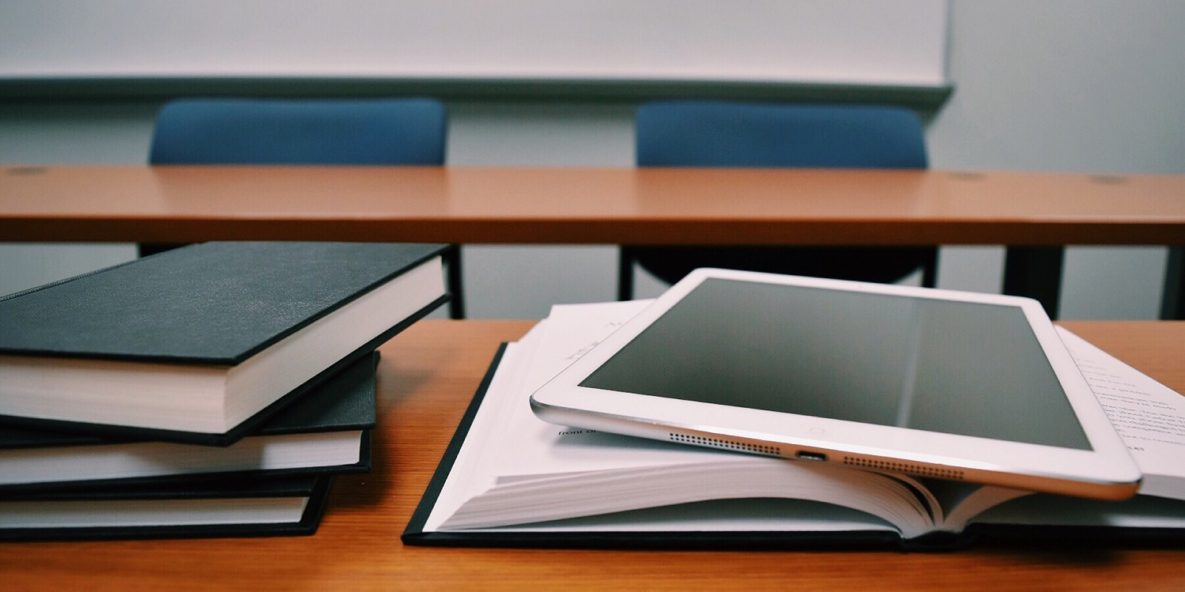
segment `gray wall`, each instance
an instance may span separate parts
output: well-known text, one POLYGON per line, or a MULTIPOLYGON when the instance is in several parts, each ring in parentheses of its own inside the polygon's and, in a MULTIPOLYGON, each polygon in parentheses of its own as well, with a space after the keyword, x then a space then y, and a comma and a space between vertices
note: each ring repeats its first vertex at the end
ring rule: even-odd
MULTIPOLYGON (((1142 0, 1084 0, 980 2, 957 0, 952 3, 949 70, 957 91, 927 127, 933 168, 975 170, 1009 169, 1130 173, 1155 172, 1185 173, 1185 38, 1178 33, 1185 24, 1185 2, 1142 0)), ((448 160, 453 165, 557 165, 632 166, 632 105, 614 104, 452 103, 448 160)), ((464 252, 471 317, 535 318, 543 316, 551 303, 611 300, 614 296, 616 249, 611 246, 470 246, 464 252)), ((154 103, 6 105, 0 108, 0 163, 142 163, 146 155, 154 103)), ((1063 318, 1155 318, 1166 257, 1162 248, 1075 248, 1068 251, 1062 307, 1063 318)), ((133 257, 131 245, 0 245, 0 294, 133 257)), ((944 287, 985 291, 1000 290, 1003 249, 995 247, 944 247, 938 283, 944 287)), ((662 287, 644 277, 639 281, 641 295, 655 295, 662 287)))
MULTIPOLYGON (((927 137, 935 168, 1040 170, 1117 173, 1185 173, 1185 74, 1185 3, 1172 0, 1084 0, 980 2, 960 0, 953 3, 949 65, 956 93, 930 126, 927 137)), ((1166 250, 1158 248, 1076 248, 1068 250, 1061 310, 1063 318, 1154 318, 1157 314, 1166 250)))

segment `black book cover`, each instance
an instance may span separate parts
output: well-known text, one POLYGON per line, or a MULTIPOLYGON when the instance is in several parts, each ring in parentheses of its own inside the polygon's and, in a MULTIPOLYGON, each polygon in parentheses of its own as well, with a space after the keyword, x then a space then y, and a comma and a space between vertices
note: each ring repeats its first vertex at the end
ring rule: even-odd
MULTIPOLYGON (((111 359, 180 364, 220 365, 238 363, 383 283, 440 254, 446 247, 439 245, 400 244, 236 242, 192 245, 0 299, 0 355, 111 359)), ((225 433, 212 433, 0 414, 0 424, 27 430, 85 433, 105 438, 127 438, 225 446, 258 429, 268 418, 447 301, 445 294, 386 330, 225 433)))
POLYGON ((289 242, 214 242, 195 244, 12 295, 0 299, 0 353, 16 355, 127 360, 233 366, 411 268, 444 252, 445 246, 414 244, 289 242))
MULTIPOLYGON (((363 472, 370 470, 370 429, 375 426, 376 370, 379 355, 376 351, 357 360, 341 371, 311 389, 308 394, 270 418, 248 436, 262 436, 364 430, 360 446, 360 459, 355 465, 271 470, 265 471, 270 475, 295 472, 332 472, 336 473, 363 472)), ((104 438, 87 434, 0 427, 0 450, 39 449, 62 447, 85 447, 142 442, 125 438, 104 438)), ((179 475, 79 481, 66 480, 53 482, 53 487, 90 486, 107 483, 148 482, 179 479, 179 475)), ((0 490, 42 487, 46 485, 36 483, 0 484, 0 490)), ((225 473, 200 473, 202 478, 225 473)), ((204 446, 195 446, 194 454, 200 454, 204 446)), ((5 463, 0 457, 0 470, 5 463)))
POLYGON ((151 505, 152 501, 175 500, 224 500, 232 508, 237 500, 247 498, 307 498, 307 502, 298 520, 279 522, 256 522, 248 519, 241 522, 215 524, 106 525, 102 526, 17 528, 6 524, 0 510, 0 540, 23 540, 27 541, 146 538, 177 538, 309 535, 315 532, 324 513, 333 475, 300 475, 255 479, 211 479, 180 483, 146 484, 105 488, 71 489, 54 489, 14 492, 0 496, 0 509, 7 502, 69 502, 84 501, 101 509, 106 501, 138 501, 151 505))
POLYGON ((914 539, 904 539, 897 533, 886 531, 605 531, 596 530, 536 531, 508 529, 497 531, 425 532, 424 528, 451 471, 505 350, 504 343, 497 353, 460 422, 401 537, 403 544, 426 546, 532 548, 747 550, 777 549, 852 550, 884 549, 914 551, 952 551, 973 546, 1083 546, 1088 547, 1179 546, 1185 537, 1185 529, 1096 526, 1044 526, 997 524, 974 524, 962 533, 937 532, 914 539))

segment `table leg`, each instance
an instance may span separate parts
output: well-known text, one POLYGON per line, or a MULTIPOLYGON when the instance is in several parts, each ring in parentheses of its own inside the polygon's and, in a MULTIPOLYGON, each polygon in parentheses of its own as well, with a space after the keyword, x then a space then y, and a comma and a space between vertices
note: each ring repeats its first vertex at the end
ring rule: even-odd
POLYGON ((451 244, 443 257, 446 269, 447 287, 450 295, 449 308, 449 319, 465 319, 465 305, 463 283, 463 275, 461 257, 461 244, 451 244))
POLYGON ((1004 281, 1003 290, 1004 294, 1029 297, 1037 300, 1042 304, 1050 318, 1057 319, 1065 248, 1060 246, 1052 247, 1009 246, 1006 250, 1004 281))
POLYGON ((1182 281, 1185 276, 1185 246, 1176 245, 1168 247, 1168 258, 1166 266, 1165 280, 1162 295, 1162 304, 1160 318, 1164 320, 1185 320, 1185 291, 1183 291, 1182 281))

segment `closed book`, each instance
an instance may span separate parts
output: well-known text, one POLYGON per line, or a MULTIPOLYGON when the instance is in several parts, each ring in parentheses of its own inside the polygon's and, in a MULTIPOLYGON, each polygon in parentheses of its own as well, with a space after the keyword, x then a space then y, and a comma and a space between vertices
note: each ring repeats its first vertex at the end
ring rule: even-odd
POLYGON ((375 372, 378 352, 363 357, 311 389, 304 397, 277 413, 254 432, 227 447, 219 447, 172 442, 108 439, 87 435, 0 427, 0 492, 22 489, 71 486, 84 487, 231 474, 336 473, 369 471, 370 465, 370 429, 375 425, 375 372))
POLYGON ((0 540, 39 540, 307 535, 315 532, 323 514, 332 480, 331 475, 309 476, 305 475, 251 480, 219 479, 178 483, 148 484, 102 488, 20 491, 0 495, 0 540))
POLYGON ((439 245, 344 243, 227 242, 192 245, 0 299, 0 421, 26 427, 154 439, 226 444, 248 433, 254 426, 318 382, 376 347, 447 300, 439 245))

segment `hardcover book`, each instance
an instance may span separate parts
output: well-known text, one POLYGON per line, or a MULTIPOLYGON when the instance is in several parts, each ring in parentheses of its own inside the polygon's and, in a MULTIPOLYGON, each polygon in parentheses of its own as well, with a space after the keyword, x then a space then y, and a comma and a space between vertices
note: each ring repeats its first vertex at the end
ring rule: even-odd
POLYGON ((759 456, 552 426, 536 418, 529 408, 530 393, 639 310, 639 302, 561 307, 518 342, 507 345, 493 364, 402 538, 406 544, 438 545, 660 547, 800 546, 942 548, 968 544, 978 538, 1019 539, 1185 541, 1185 469, 1179 461, 1185 451, 1185 432, 1165 433, 1164 425, 1185 426, 1185 398, 1063 329, 1060 334, 1144 474, 1140 495, 1122 503, 1039 495, 1026 491, 759 456))
POLYGON ((308 394, 267 420, 257 431, 226 447, 154 441, 110 440, 88 435, 0 428, 0 491, 20 489, 74 486, 97 487, 132 481, 158 481, 218 474, 336 473, 369 471, 370 465, 369 431, 375 425, 375 370, 378 352, 360 358, 345 369, 311 389, 308 394))
POLYGON ((324 511, 332 476, 304 475, 253 480, 219 479, 181 483, 145 484, 129 487, 46 490, 12 492, 0 496, 0 540, 37 540, 307 535, 316 531, 324 511))
POLYGON ((268 416, 446 301, 439 245, 342 243, 227 242, 192 245, 0 299, 0 421, 21 427, 195 442, 225 445, 241 437, 268 416))

